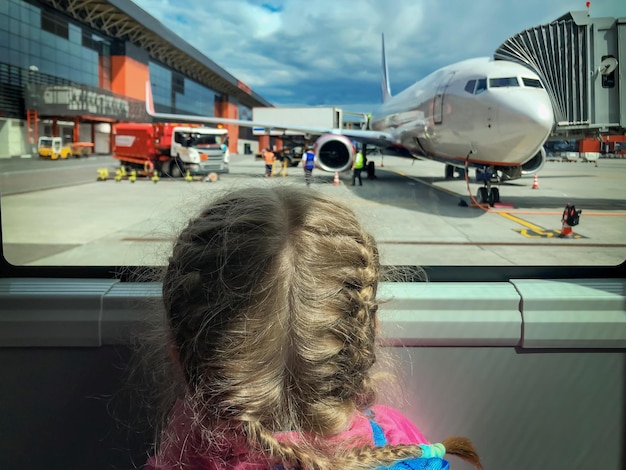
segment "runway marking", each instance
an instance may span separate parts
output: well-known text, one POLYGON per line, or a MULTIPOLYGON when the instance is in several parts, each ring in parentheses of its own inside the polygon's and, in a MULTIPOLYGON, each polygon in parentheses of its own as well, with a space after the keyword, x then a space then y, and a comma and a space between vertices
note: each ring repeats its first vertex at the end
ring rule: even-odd
POLYGON ((510 220, 526 227, 534 231, 542 232, 546 230, 539 226, 526 221, 507 212, 495 212, 499 215, 510 220))
MULTIPOLYGON (((506 212, 494 212, 499 215, 519 224, 527 228, 524 229, 515 229, 515 231, 528 238, 559 238, 561 232, 558 230, 550 230, 534 224, 506 212)), ((576 239, 587 238, 574 232, 570 238, 576 239)))

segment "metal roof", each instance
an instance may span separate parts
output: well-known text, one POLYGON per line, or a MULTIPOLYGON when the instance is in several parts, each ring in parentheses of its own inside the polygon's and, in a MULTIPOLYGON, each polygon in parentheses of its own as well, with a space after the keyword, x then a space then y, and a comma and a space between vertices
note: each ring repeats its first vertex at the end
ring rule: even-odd
POLYGON ((241 104, 249 107, 272 106, 272 104, 253 91, 246 85, 189 44, 145 11, 129 0, 39 0, 42 2, 107 36, 132 43, 147 51, 150 57, 166 65, 199 83, 219 92, 233 96, 241 104))

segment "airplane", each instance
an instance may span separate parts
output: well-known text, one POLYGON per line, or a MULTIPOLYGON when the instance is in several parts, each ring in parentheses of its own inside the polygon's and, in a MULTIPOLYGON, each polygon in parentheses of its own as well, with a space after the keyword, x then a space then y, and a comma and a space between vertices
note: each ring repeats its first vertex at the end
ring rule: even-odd
POLYGON ((537 173, 547 160, 543 145, 553 130, 555 122, 551 100, 538 75, 522 64, 485 57, 465 60, 439 69, 394 96, 390 92, 386 56, 383 35, 382 42, 382 104, 370 117, 367 129, 353 129, 295 126, 289 124, 175 114, 155 113, 150 82, 146 82, 146 111, 153 118, 168 120, 185 120, 204 123, 227 124, 276 130, 292 130, 319 136, 313 146, 316 165, 324 171, 339 172, 350 169, 356 154, 355 141, 364 147, 374 145, 391 154, 413 158, 422 157, 445 163, 445 178, 453 178, 455 172, 464 177, 470 167, 476 168, 476 180, 483 183, 476 193, 477 203, 493 205, 500 201, 499 189, 491 184, 517 179, 523 175, 537 173))

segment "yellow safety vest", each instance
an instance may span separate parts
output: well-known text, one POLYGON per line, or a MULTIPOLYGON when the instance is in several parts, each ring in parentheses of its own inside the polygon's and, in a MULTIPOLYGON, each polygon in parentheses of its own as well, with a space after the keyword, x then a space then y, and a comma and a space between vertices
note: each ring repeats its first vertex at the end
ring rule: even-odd
POLYGON ((363 155, 361 152, 357 152, 355 159, 354 169, 361 169, 363 168, 364 160, 363 155))

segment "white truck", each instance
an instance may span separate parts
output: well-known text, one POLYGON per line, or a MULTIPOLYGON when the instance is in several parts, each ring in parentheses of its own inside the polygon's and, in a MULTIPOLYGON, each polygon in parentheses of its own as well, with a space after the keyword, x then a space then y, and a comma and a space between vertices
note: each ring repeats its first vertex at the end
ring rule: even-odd
POLYGON ((155 170, 172 177, 182 177, 188 170, 191 174, 200 175, 206 175, 210 173, 228 172, 229 155, 227 139, 227 130, 193 125, 182 125, 175 123, 120 123, 115 126, 115 140, 114 157, 126 165, 151 172, 155 170))

